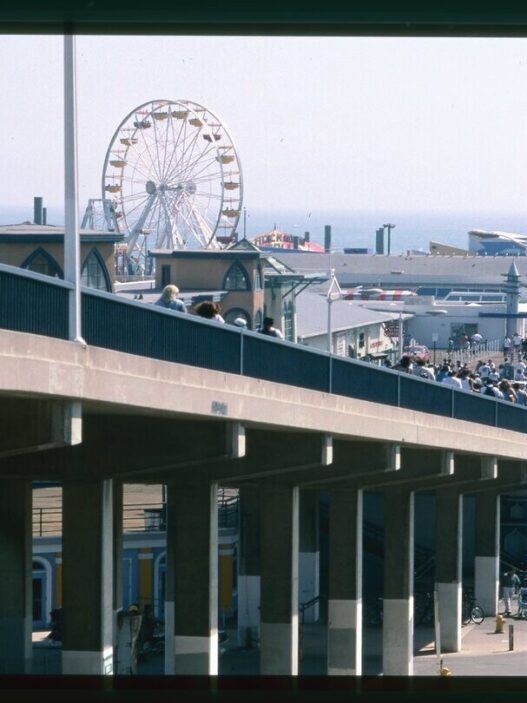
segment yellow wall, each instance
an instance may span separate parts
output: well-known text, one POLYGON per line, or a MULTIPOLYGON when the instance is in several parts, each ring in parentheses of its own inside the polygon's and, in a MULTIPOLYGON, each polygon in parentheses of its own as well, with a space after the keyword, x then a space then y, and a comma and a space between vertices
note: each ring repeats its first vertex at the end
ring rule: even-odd
MULTIPOLYGON (((42 243, 30 242, 26 243, 22 242, 0 242, 0 262, 9 265, 20 267, 31 254, 40 248, 47 252, 57 263, 64 271, 64 264, 63 245, 59 242, 42 243)), ((105 243, 81 243, 80 257, 82 267, 86 258, 94 247, 96 248, 104 262, 112 283, 114 282, 114 246, 113 242, 105 243)))

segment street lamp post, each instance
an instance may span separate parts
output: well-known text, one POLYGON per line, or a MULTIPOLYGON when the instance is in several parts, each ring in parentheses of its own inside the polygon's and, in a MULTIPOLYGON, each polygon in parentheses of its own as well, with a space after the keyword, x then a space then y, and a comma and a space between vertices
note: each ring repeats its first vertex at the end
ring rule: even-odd
POLYGON ((387 223, 388 224, 383 224, 383 228, 388 230, 387 249, 387 254, 390 255, 391 247, 391 238, 390 236, 391 230, 395 228, 396 226, 395 224, 387 223))
POLYGON ((432 334, 433 350, 433 363, 435 367, 436 361, 436 350, 438 339, 438 334, 439 333, 435 332, 432 334))
POLYGON ((335 268, 330 268, 330 284, 327 292, 328 314, 328 321, 327 325, 328 329, 328 352, 332 354, 333 350, 332 336, 333 332, 332 327, 331 306, 333 301, 341 298, 342 292, 335 274, 335 268))
POLYGON ((402 312, 399 312, 398 325, 398 348, 399 362, 402 358, 404 349, 404 342, 403 321, 402 312))

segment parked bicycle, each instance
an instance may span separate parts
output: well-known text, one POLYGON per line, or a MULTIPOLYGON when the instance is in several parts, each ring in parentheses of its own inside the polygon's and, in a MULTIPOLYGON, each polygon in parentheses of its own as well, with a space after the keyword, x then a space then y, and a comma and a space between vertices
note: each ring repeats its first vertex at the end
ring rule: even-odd
POLYGON ((363 616, 364 624, 368 626, 378 626, 382 625, 383 619, 383 598, 376 596, 370 596, 364 599, 363 610, 363 616))
POLYGON ((462 621, 463 625, 467 625, 471 622, 479 625, 485 620, 485 614, 483 608, 478 604, 473 593, 468 591, 463 594, 462 607, 462 621))
POLYGON ((434 622, 434 595, 430 592, 416 592, 414 595, 414 621, 415 625, 431 626, 434 622))

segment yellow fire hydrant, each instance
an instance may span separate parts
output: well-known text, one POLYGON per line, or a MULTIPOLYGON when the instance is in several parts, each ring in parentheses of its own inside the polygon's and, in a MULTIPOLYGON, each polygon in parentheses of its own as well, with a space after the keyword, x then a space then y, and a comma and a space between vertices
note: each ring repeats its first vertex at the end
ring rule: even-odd
POLYGON ((501 634, 503 633, 503 629, 506 622, 505 618, 500 614, 499 613, 496 617, 496 625, 495 634, 501 634))
POLYGON ((439 672, 440 676, 451 676, 451 674, 450 670, 446 667, 445 667, 443 663, 443 659, 441 657, 440 662, 439 672))

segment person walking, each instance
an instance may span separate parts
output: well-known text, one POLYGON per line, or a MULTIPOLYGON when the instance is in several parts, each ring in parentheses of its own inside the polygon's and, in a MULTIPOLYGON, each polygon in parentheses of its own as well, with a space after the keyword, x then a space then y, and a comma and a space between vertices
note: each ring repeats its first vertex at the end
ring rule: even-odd
POLYGON ((270 317, 265 317, 263 321, 263 325, 258 331, 264 335, 273 336, 282 339, 284 339, 283 333, 279 329, 274 326, 274 319, 270 317))
POLYGON ((502 583, 502 589, 505 608, 505 616, 511 616, 511 598, 515 595, 516 589, 520 586, 521 582, 514 569, 511 569, 503 574, 502 583))
POLYGON ((221 323, 226 323, 221 313, 221 307, 216 303, 212 301, 202 301, 196 308, 196 314, 206 319, 214 320, 221 323))
POLYGON ((175 311, 186 313, 185 303, 177 297, 179 293, 179 289, 176 285, 170 284, 164 288, 160 297, 154 304, 175 311))

